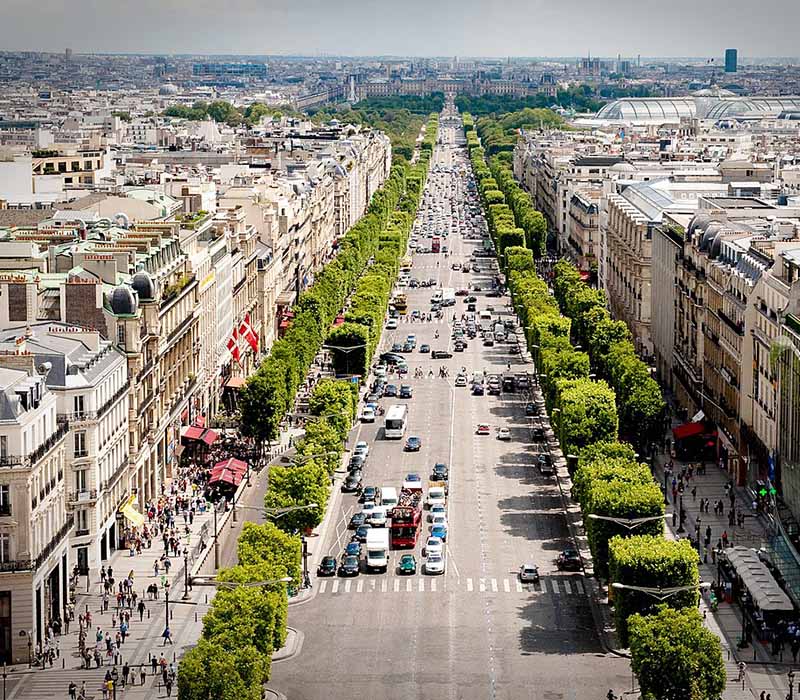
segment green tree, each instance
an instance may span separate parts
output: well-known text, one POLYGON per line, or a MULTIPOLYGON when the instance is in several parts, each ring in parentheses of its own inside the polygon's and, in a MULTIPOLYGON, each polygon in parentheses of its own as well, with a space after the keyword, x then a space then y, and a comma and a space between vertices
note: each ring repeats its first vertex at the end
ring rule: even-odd
POLYGON ((286 381, 286 376, 281 363, 273 361, 267 363, 249 378, 240 393, 238 403, 240 414, 240 432, 247 437, 253 437, 260 443, 273 441, 278 437, 280 421, 288 409, 289 397, 286 381))
MULTIPOLYGON (((695 587, 699 585, 698 555, 688 540, 668 540, 661 536, 634 535, 626 538, 616 537, 609 542, 609 580, 621 584, 648 588, 695 587)), ((614 590, 614 607, 617 634, 622 647, 628 647, 628 620, 633 613, 647 614, 655 609, 659 601, 649 593, 623 588, 614 590)), ((700 593, 695 589, 676 593, 662 602, 674 609, 698 606, 700 593)))
POLYGON ((270 509, 291 508, 297 506, 306 506, 311 503, 317 503, 315 507, 289 512, 276 520, 276 526, 287 532, 302 531, 316 527, 322 520, 328 500, 330 488, 329 476, 325 467, 312 460, 301 466, 284 467, 275 465, 270 468, 269 487, 265 496, 265 508, 270 509))
POLYGON ((246 640, 242 640, 240 644, 232 648, 226 648, 211 640, 201 638, 197 645, 186 653, 181 660, 178 678, 178 700, 251 700, 261 700, 263 684, 269 679, 270 667, 269 658, 260 653, 246 640))
POLYGON ((712 632, 704 627, 699 611, 692 608, 685 608, 678 611, 663 606, 656 614, 648 616, 634 615, 629 621, 632 668, 638 678, 643 700, 704 700, 721 697, 726 685, 727 678, 719 640, 712 632))
POLYGON ((370 331, 370 327, 360 323, 347 322, 336 327, 329 333, 326 343, 331 348, 331 353, 336 374, 356 374, 365 379, 368 375, 369 371, 368 367, 370 331))
POLYGON ((273 578, 291 577, 294 585, 299 586, 301 582, 302 571, 301 566, 301 557, 302 547, 300 537, 286 533, 271 522, 260 524, 245 522, 238 540, 237 549, 238 559, 241 565, 260 565, 267 564, 275 569, 273 578))

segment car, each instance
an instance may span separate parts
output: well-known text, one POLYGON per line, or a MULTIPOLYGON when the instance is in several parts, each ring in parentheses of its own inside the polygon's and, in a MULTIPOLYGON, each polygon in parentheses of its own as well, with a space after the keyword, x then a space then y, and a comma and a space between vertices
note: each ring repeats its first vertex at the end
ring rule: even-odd
POLYGON ((467 311, 471 311, 472 312, 476 311, 476 304, 474 303, 468 303, 467 307, 467 311))
POLYGON ((411 575, 416 574, 417 568, 417 563, 413 554, 405 554, 402 555, 398 564, 398 573, 402 575, 411 575))
POLYGON ((508 349, 509 354, 514 355, 519 355, 521 352, 519 345, 511 345, 508 349))
POLYGON ((467 379, 466 375, 462 374, 460 374, 456 376, 455 382, 455 386, 458 387, 466 387, 467 385, 467 379))
POLYGON ((431 507, 428 513, 427 518, 428 522, 435 522, 434 518, 438 516, 444 516, 446 523, 446 518, 447 510, 445 504, 436 504, 431 507))
POLYGON ((373 486, 368 486, 363 488, 359 501, 363 503, 375 502, 377 498, 377 488, 373 486))
POLYGON ((525 407, 525 416, 534 416, 538 415, 538 411, 536 405, 532 402, 528 402, 525 407))
POLYGON ((509 429, 505 427, 502 427, 497 430, 497 439, 502 440, 511 440, 511 434, 509 429))
POLYGON ((405 342, 412 344, 415 348, 416 344, 416 335, 414 334, 408 334, 405 342))
POLYGON ((554 475, 555 471, 551 454, 543 453, 539 455, 537 462, 538 468, 541 474, 547 476, 554 475))
POLYGON ((582 564, 579 552, 573 548, 568 548, 561 551, 557 559, 557 568, 562 571, 580 571, 582 567, 582 564))
POLYGON ((360 525, 356 530, 354 534, 352 539, 357 540, 362 543, 366 542, 367 534, 371 528, 366 525, 360 525))
POLYGON ((335 576, 337 569, 337 562, 335 557, 331 556, 324 556, 317 568, 317 576, 320 577, 335 576))
POLYGON ((427 344, 422 344, 419 349, 420 354, 421 353, 426 353, 426 354, 430 352, 430 346, 427 344))
POLYGON ((387 321, 386 326, 385 326, 387 330, 393 330, 398 328, 398 323, 397 319, 393 318, 391 318, 387 321))
POLYGON ((462 341, 458 341, 454 343, 454 351, 459 352, 463 352, 467 347, 467 343, 462 341))
POLYGON ((349 522, 348 529, 355 530, 360 527, 366 524, 366 515, 361 512, 355 512, 351 517, 349 522))
POLYGON ((366 461, 365 455, 356 453, 352 455, 349 461, 348 466, 348 471, 352 472, 355 471, 361 471, 366 461))
POLYGON ((367 519, 368 522, 371 527, 386 527, 387 523, 387 509, 384 507, 379 507, 375 506, 370 513, 367 519))
POLYGON ((476 383, 472 385, 472 394, 476 396, 483 396, 485 392, 483 384, 476 383))
POLYGON ((338 570, 338 575, 343 577, 358 576, 360 572, 360 564, 358 556, 344 556, 338 570))
POLYGON ((469 293, 467 289, 460 289, 455 292, 455 296, 468 296, 469 293))
POLYGON ((476 434, 481 435, 489 435, 490 433, 490 428, 488 424, 477 424, 476 434))
POLYGON ((417 473, 409 473, 405 475, 404 483, 409 482, 414 482, 414 485, 417 486, 421 485, 421 476, 417 473))
POLYGON ((541 425, 537 425, 532 428, 532 439, 539 442, 543 442, 546 438, 545 431, 541 425))
POLYGON ((362 549, 362 544, 358 541, 351 541, 346 545, 344 554, 347 556, 353 556, 360 557, 362 549))
POLYGON ((411 385, 401 385, 399 393, 399 398, 404 399, 410 399, 413 395, 413 391, 411 385))
POLYGON ((391 352, 394 353, 398 353, 402 352, 403 346, 401 343, 393 343, 391 348, 391 352))
POLYGON ((494 344, 494 337, 490 334, 485 334, 483 338, 483 346, 488 347, 492 347, 494 344))
POLYGON ((353 471, 348 474, 341 486, 341 491, 345 493, 352 493, 358 491, 361 485, 362 479, 362 473, 359 471, 353 471))
POLYGON ((397 385, 392 384, 388 384, 384 390, 384 397, 396 397, 398 393, 397 385))
POLYGON ((376 414, 373 408, 366 406, 362 409, 361 418, 361 423, 374 423, 376 419, 376 414))
POLYGON ((477 301, 477 297, 473 295, 470 295, 464 299, 465 303, 472 304, 476 303, 477 301))
POLYGON ((525 563, 520 566, 519 571, 519 578, 521 583, 531 583, 538 582, 540 579, 538 568, 534 563, 525 563))
POLYGON ((362 440, 357 442, 354 448, 354 454, 362 454, 366 458, 369 453, 369 446, 368 442, 362 440))
POLYGON ((443 554, 431 554, 427 559, 425 563, 425 570, 427 574, 436 575, 444 574, 445 568, 445 560, 443 554))
POLYGON ((503 296, 501 291, 497 289, 493 289, 488 292, 487 292, 486 296, 492 298, 499 298, 503 296))
POLYGON ((403 345, 402 349, 402 353, 409 353, 413 352, 415 346, 411 343, 407 342, 403 345))
POLYGON ((446 464, 442 463, 436 463, 433 468, 432 473, 432 479, 438 481, 443 481, 448 480, 448 468, 446 464))
POLYGON ((417 436, 411 436, 406 440, 405 447, 405 451, 419 451, 421 448, 421 439, 417 436))
POLYGON ((375 368, 374 372, 376 379, 385 379, 387 372, 387 367, 381 364, 375 368))
POLYGON ((444 350, 433 350, 431 353, 431 357, 434 359, 448 359, 453 357, 452 353, 448 351, 444 350))
POLYGON ((424 544, 422 552, 423 556, 428 556, 432 554, 442 554, 444 549, 443 539, 433 536, 429 536, 424 544))
POLYGON ((365 500, 362 505, 361 511, 365 516, 367 525, 369 523, 369 519, 373 510, 377 507, 375 501, 367 501, 365 500))
POLYGON ((447 538, 447 527, 442 525, 435 525, 430 531, 430 536, 438 538, 445 542, 447 538))
POLYGON ((398 352, 387 352, 380 355, 380 361, 384 362, 388 365, 395 365, 405 361, 405 358, 398 352))

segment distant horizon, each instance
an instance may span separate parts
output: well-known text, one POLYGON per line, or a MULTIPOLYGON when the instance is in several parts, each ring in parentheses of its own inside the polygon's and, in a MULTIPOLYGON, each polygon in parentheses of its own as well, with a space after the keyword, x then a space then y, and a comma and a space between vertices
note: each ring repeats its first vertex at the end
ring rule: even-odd
POLYGON ((62 51, 68 47, 97 55, 222 55, 332 57, 429 57, 470 56, 475 58, 617 56, 645 55, 670 59, 701 55, 721 60, 726 48, 737 48, 742 60, 793 57, 799 52, 792 27, 800 26, 800 4, 786 0, 762 0, 755 8, 749 0, 712 0, 703 4, 693 0, 671 0, 668 6, 640 0, 616 0, 612 5, 580 0, 568 4, 536 0, 406 0, 402 4, 380 0, 340 0, 335 4, 322 0, 227 0, 223 5, 209 0, 140 0, 136 3, 99 3, 95 0, 36 0, 3 0, 3 21, 0 25, 0 47, 8 51, 62 51))

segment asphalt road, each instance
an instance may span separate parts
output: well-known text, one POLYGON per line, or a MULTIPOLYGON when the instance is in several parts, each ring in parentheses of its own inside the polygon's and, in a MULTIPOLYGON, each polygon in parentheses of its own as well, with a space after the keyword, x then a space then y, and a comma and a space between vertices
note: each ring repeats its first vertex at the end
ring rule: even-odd
MULTIPOLYGON (((293 700, 347 698, 550 699, 604 698, 610 687, 618 693, 631 686, 628 661, 602 653, 581 574, 557 572, 554 559, 570 542, 556 482, 541 476, 534 465, 538 449, 531 441, 523 394, 472 396, 468 388, 454 388, 454 379, 461 366, 471 372, 503 373, 510 361, 513 372, 532 371, 518 355, 509 355, 507 343, 484 348, 479 336, 450 360, 435 360, 417 351, 407 356, 411 372, 402 382, 413 386, 408 434, 422 438, 421 452, 403 452, 403 441, 383 440, 381 423, 360 425, 355 438, 370 441, 370 456, 364 472, 366 485, 400 487, 404 474, 417 471, 426 481, 434 462, 444 461, 450 467, 447 566, 443 576, 398 576, 396 564, 402 552, 393 551, 387 574, 365 573, 351 579, 314 579, 315 599, 290 609, 289 624, 304 633, 303 649, 296 657, 274 664, 270 686, 293 700), (540 566, 541 582, 522 585, 516 575, 520 564, 530 561, 540 566), (511 441, 497 440, 495 430, 502 425, 511 429, 511 441), (490 424, 492 435, 476 435, 477 423, 490 424), (438 378, 440 366, 449 368, 449 379, 438 378), (415 367, 424 369, 424 378, 413 379, 415 367)), ((481 273, 452 271, 451 262, 464 261, 481 243, 452 233, 446 240, 452 255, 414 255, 413 278, 437 278, 440 287, 467 288, 468 284, 490 285, 489 259, 481 258, 481 273)), ((453 307, 442 320, 426 323, 402 321, 396 331, 385 331, 381 346, 385 349, 414 332, 418 345, 427 343, 434 349, 452 348, 451 336, 453 307)), ((351 536, 346 523, 359 506, 356 495, 342 494, 339 516, 323 542, 313 542, 316 558, 322 554, 339 555, 351 536)), ((453 175, 437 175, 436 170, 455 162, 452 148, 436 146, 429 186, 439 202, 448 199, 447 191, 436 184, 453 175)), ((428 311, 433 288, 407 289, 410 310, 428 311)), ((478 310, 491 307, 509 319, 508 298, 490 298, 478 291, 478 310)), ((462 133, 444 123, 441 131, 444 144, 463 143, 462 133)), ((459 317, 465 309, 462 296, 454 308, 459 317)), ((422 565, 421 543, 414 553, 422 565)), ((402 400, 384 398, 384 407, 402 400)))

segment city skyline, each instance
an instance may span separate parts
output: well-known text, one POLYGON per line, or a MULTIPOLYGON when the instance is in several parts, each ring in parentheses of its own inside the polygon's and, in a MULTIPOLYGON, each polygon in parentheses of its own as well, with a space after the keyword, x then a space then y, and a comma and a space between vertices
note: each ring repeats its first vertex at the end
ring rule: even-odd
POLYGON ((99 6, 85 0, 72 4, 66 14, 62 3, 46 0, 33 6, 20 0, 8 0, 0 33, 0 49, 10 51, 58 51, 71 45, 76 53, 163 53, 267 55, 418 56, 528 57, 644 55, 666 57, 720 57, 728 47, 738 47, 740 58, 793 57, 797 50, 789 31, 775 32, 776 16, 785 28, 800 20, 800 7, 782 0, 766 0, 755 14, 744 0, 697 5, 686 0, 672 2, 669 15, 660 19, 660 32, 652 33, 653 10, 644 4, 626 0, 618 2, 612 19, 606 7, 583 2, 576 8, 510 0, 505 4, 445 1, 432 5, 415 0, 401 5, 385 4, 369 12, 352 0, 332 5, 316 1, 299 4, 282 1, 231 0, 223 14, 216 3, 144 0, 135 6, 99 6), (513 17, 517 33, 486 31, 504 17, 513 17), (72 34, 83 37, 81 43, 69 40, 72 34), (86 36, 87 26, 96 30, 86 36))

